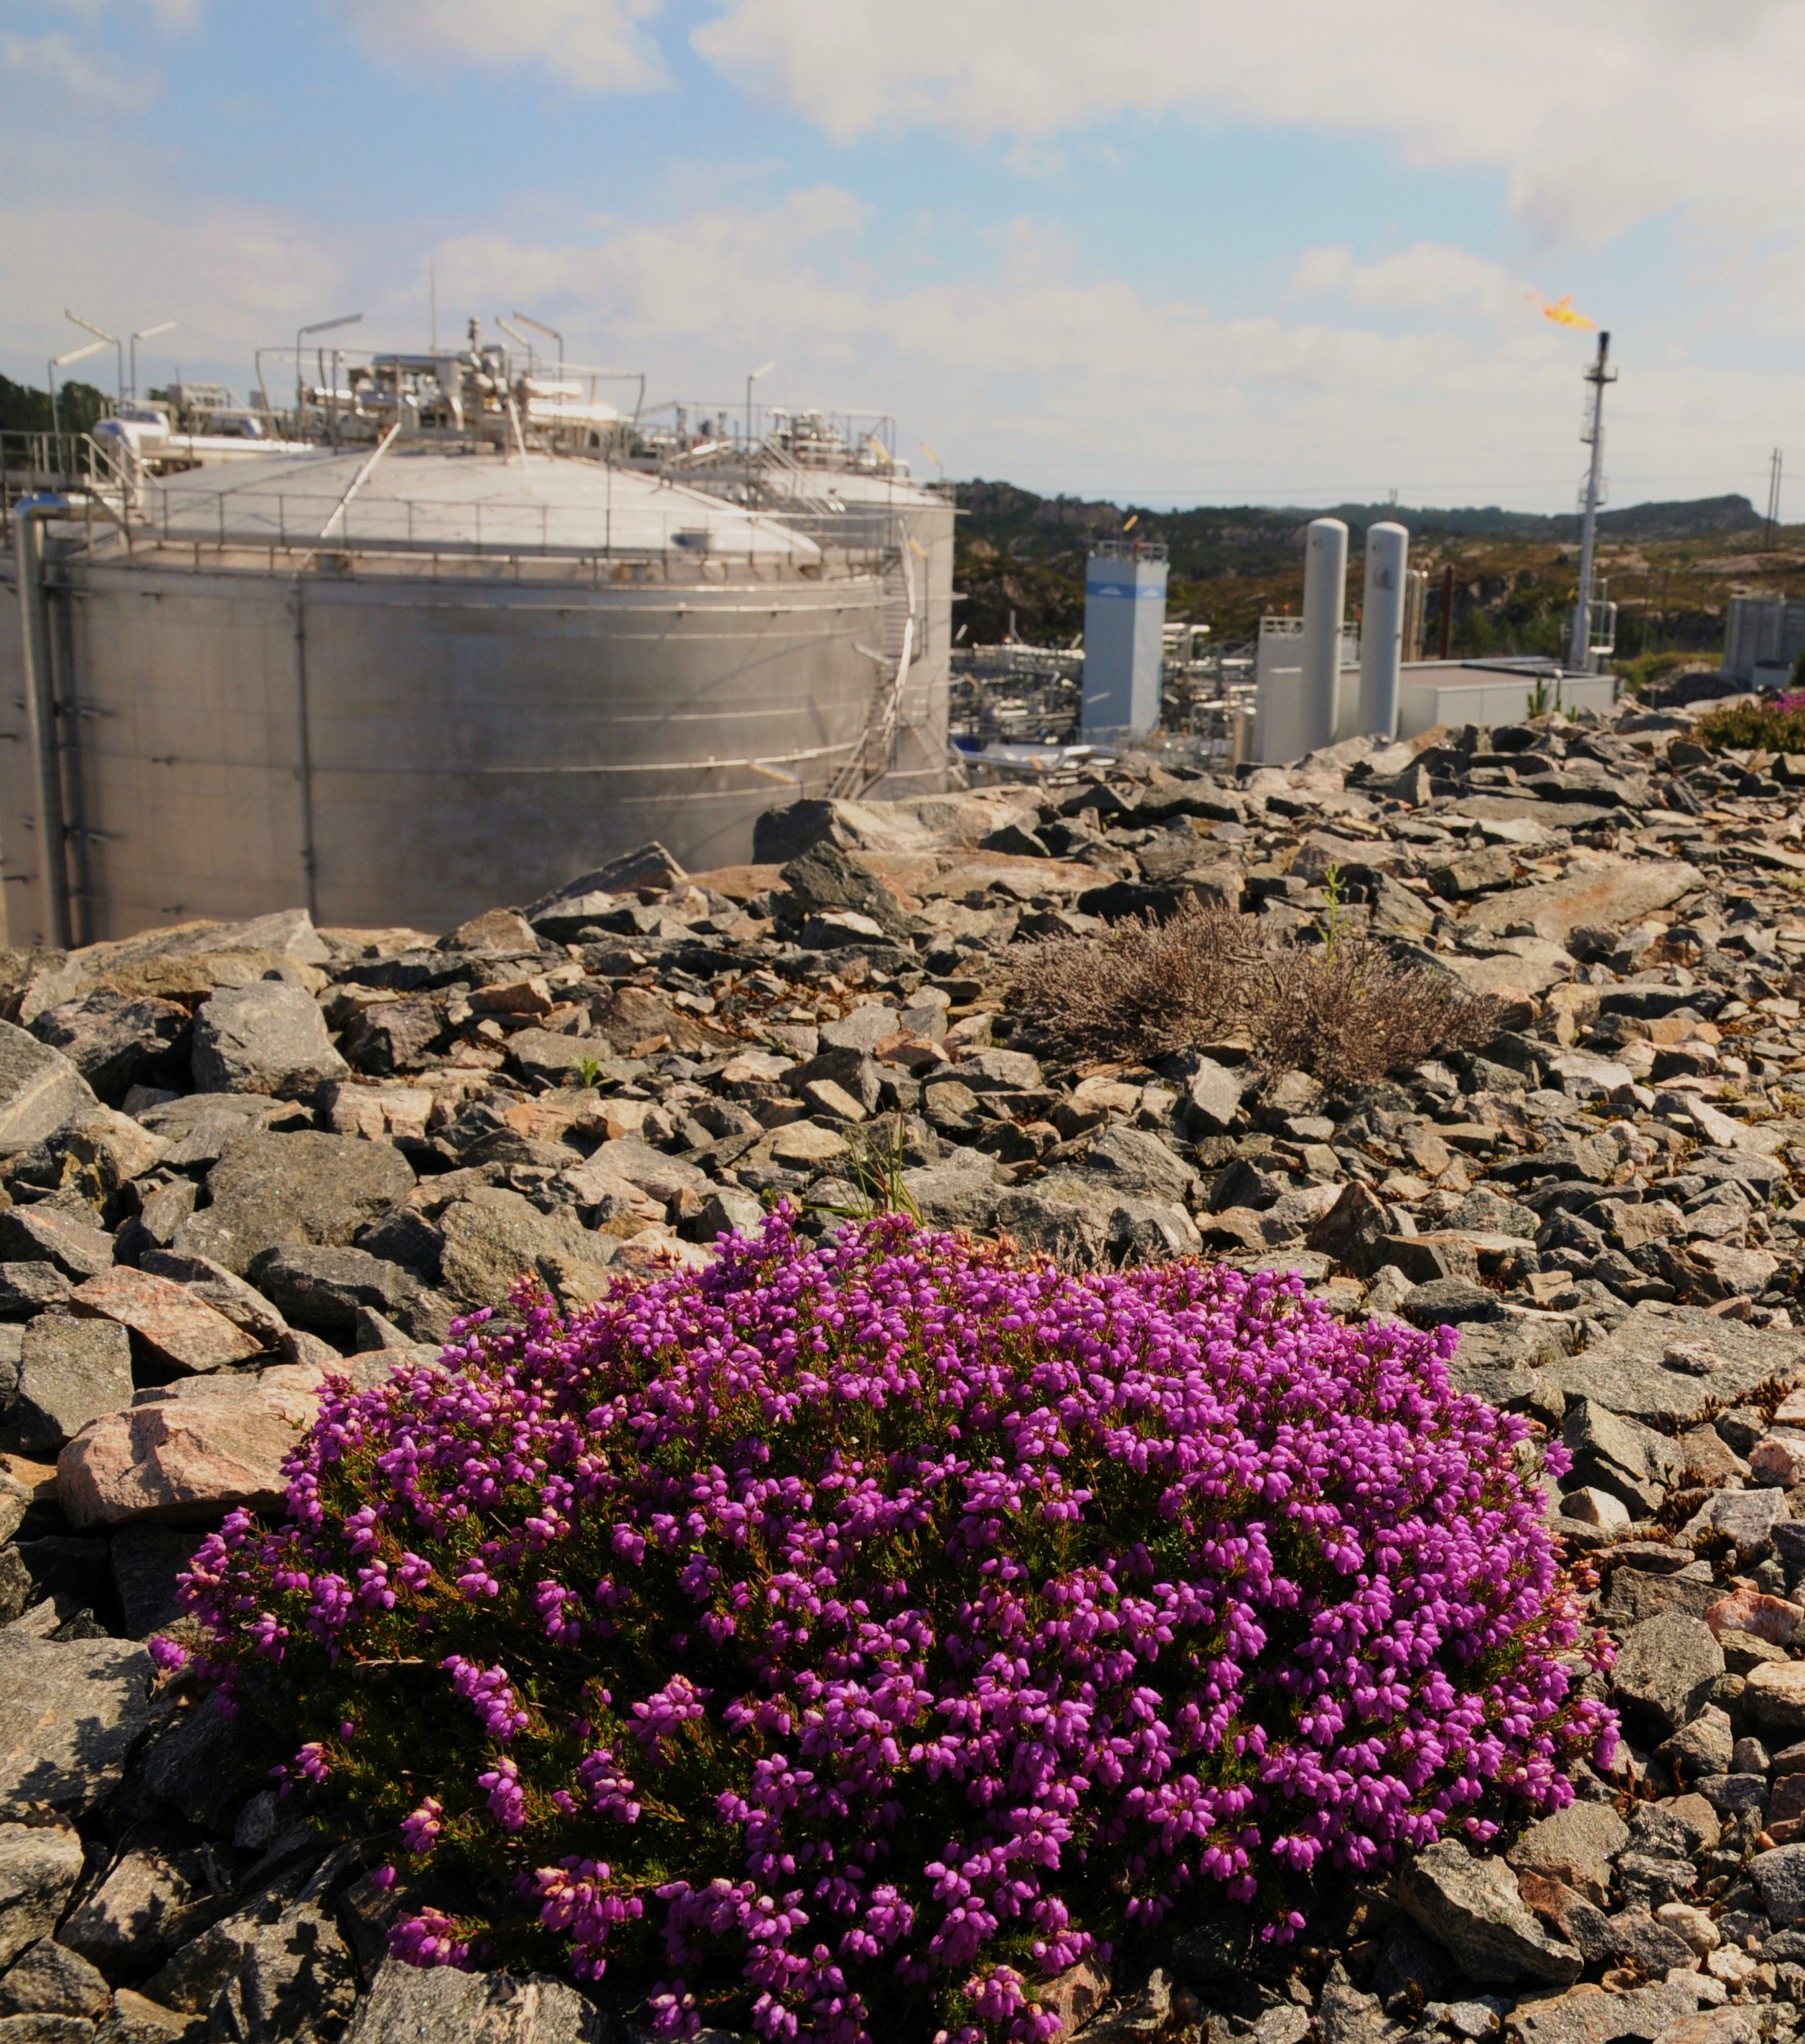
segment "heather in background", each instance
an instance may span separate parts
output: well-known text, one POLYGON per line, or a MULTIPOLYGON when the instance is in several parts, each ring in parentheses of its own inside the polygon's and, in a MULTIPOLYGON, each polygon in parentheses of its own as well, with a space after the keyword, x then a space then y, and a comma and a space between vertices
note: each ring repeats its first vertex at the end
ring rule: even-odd
POLYGON ((1129 917, 1097 938, 1055 939, 1030 948, 1012 970, 1016 1009, 1031 1033, 1050 1047, 1079 1059, 1142 1061, 1244 1033, 1262 1057, 1279 1067, 1302 1070, 1335 1086, 1364 1083, 1446 1050, 1482 1043, 1496 1031, 1496 1005, 1468 993, 1449 974, 1393 962, 1384 948, 1355 936, 1316 948, 1266 942, 1254 916, 1189 902, 1165 922, 1129 917))
POLYGON ((1738 704, 1708 713, 1699 720, 1693 734, 1699 741, 1715 749, 1761 750, 1784 753, 1805 753, 1805 690, 1795 689, 1760 702, 1738 704))
POLYGON ((420 1964, 559 1963, 672 2034, 712 2023, 776 2038, 1043 2039, 1058 2028, 1036 1991, 1087 1952, 1173 1918, 1235 1907, 1285 1938, 1323 1872, 1373 1869, 1451 1829, 1482 1842, 1503 1822, 1565 1804, 1569 1756, 1611 1736, 1607 1714, 1569 1694, 1578 1616, 1560 1584, 1521 1421, 1451 1391, 1443 1362, 1452 1335, 1338 1325, 1292 1280, 1176 1265, 1078 1278, 887 1218, 809 1247, 781 1216, 705 1270, 664 1277, 563 1324, 543 1310, 369 1392, 333 1395, 293 1462, 288 1523, 272 1531, 238 1515, 197 1558, 192 1596, 231 1694, 283 1739, 290 1785, 396 1874, 394 1949, 420 1964))

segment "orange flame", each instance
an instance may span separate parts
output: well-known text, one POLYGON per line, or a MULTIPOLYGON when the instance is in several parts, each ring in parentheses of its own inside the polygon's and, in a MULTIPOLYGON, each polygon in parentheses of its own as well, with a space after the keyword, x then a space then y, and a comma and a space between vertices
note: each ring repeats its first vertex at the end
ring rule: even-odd
POLYGON ((1574 309, 1571 296, 1568 295, 1553 303, 1538 299, 1543 316, 1551 321, 1566 327, 1588 330, 1596 330, 1596 321, 1574 309))

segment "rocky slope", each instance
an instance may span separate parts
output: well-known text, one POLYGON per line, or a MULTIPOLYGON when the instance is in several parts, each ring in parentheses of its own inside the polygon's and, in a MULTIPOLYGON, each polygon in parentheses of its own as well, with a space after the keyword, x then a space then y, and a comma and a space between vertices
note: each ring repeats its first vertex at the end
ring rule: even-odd
POLYGON ((1805 1989, 1805 1340, 1796 1288, 1805 1132, 1800 761, 1709 758, 1676 714, 1450 733, 1375 755, 1364 744, 1229 783, 1152 770, 1050 791, 991 791, 899 806, 801 804, 764 820, 755 866, 687 877, 656 849, 449 934, 316 930, 301 911, 4 962, 0 1087, 0 2040, 104 2039, 603 2036, 601 2013, 557 1982, 417 1974, 382 1959, 381 1902, 348 1854, 326 1854, 247 1769, 229 1727, 156 1675, 144 1640, 175 1619, 175 1577, 207 1525, 279 1499, 281 1458, 328 1367, 367 1380, 532 1272, 571 1304, 596 1297, 618 1273, 707 1257, 711 1240, 788 1195, 821 1227, 904 1193, 930 1222, 1008 1235, 1084 1265, 1196 1252, 1295 1271, 1346 1312, 1458 1327, 1457 1378, 1563 1439, 1575 1459, 1549 1508, 1619 1655, 1586 1682, 1621 1705, 1630 1738, 1612 1773, 1492 1857, 1446 1842, 1401 1875, 1346 1889, 1288 1972, 1193 1933, 1102 1977, 1067 1976, 1058 2002, 1093 2036, 1361 2044, 1513 2034, 1517 2044, 1748 2044, 1792 2030, 1805 1989), (1231 1041, 1140 1068, 1056 1066, 1023 1040, 1004 1000, 1010 947, 1189 896, 1239 903, 1280 935, 1358 924, 1500 1001, 1493 1041, 1358 1092, 1257 1066, 1231 1041))

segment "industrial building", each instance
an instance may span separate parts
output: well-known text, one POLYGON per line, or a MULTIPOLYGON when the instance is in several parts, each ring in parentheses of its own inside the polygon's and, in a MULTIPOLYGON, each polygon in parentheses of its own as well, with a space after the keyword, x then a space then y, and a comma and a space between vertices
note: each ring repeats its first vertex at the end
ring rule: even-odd
POLYGON ((1103 540, 1093 547, 1087 559, 1081 728, 1087 741, 1143 737, 1158 724, 1161 709, 1165 617, 1169 564, 1166 544, 1123 539, 1103 540))
POLYGON ((144 407, 86 451, 83 488, 21 501, 0 582, 0 847, 12 943, 86 943, 190 916, 240 917, 304 901, 322 924, 450 927, 498 899, 527 901, 568 875, 658 836, 693 870, 747 859, 757 813, 801 794, 929 792, 944 786, 953 511, 947 497, 913 483, 878 426, 767 415, 739 432, 692 408, 672 424, 616 413, 579 374, 542 375, 474 334, 460 354, 379 357, 301 386, 292 413, 243 407, 251 431, 191 432, 144 407))
POLYGON ((1608 709, 1618 685, 1609 672, 1569 670, 1557 661, 1538 659, 1406 661, 1403 657, 1410 605, 1407 532, 1399 525, 1377 523, 1367 532, 1362 624, 1356 628, 1346 617, 1348 528, 1338 519, 1313 520, 1307 530, 1304 615, 1262 619, 1255 667, 1256 708, 1247 756, 1259 763, 1282 763, 1355 736, 1408 739, 1441 725, 1514 723, 1541 709, 1608 709))
POLYGON ((1724 671, 1751 687, 1781 688, 1788 684, 1805 645, 1805 601, 1776 597, 1744 596, 1730 597, 1727 605, 1724 671))

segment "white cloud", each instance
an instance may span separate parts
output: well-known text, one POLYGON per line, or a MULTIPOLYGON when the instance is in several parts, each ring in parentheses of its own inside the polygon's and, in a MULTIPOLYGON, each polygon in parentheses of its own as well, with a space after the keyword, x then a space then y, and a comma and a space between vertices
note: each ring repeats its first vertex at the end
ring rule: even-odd
POLYGON ((336 0, 338 9, 366 48, 384 61, 412 68, 421 62, 486 67, 535 66, 555 81, 587 91, 640 91, 661 88, 669 82, 663 60, 642 25, 660 9, 662 0, 514 0, 499 8, 490 0, 336 0))
POLYGON ((914 125, 946 129, 969 140, 1043 138, 1121 114, 1192 113, 1389 140, 1411 163, 1492 170, 1506 177, 1515 213, 1541 232, 1594 242, 1673 208, 1688 209, 1715 232, 1738 236, 1792 228, 1805 194, 1805 133, 1795 83, 1805 66, 1805 0, 1397 0, 1380 16, 1336 0, 1288 0, 1237 9, 1214 0, 1146 0, 1120 14, 1080 0, 915 0, 904 36, 888 0, 728 0, 693 35, 697 49, 731 77, 805 115, 840 140, 914 125))
POLYGON ((1489 317, 1521 321, 1524 304, 1536 294, 1501 265, 1456 247, 1422 241, 1405 250, 1363 264, 1344 246, 1308 248, 1300 259, 1291 283, 1291 297, 1302 299, 1340 294, 1352 305, 1444 314, 1471 313, 1489 317))
MULTIPOLYGON (((970 282, 901 283, 872 258, 866 207, 837 186, 820 185, 762 207, 708 204, 661 222, 632 217, 536 242, 493 228, 437 244, 440 331, 525 303, 565 330, 571 357, 647 370, 651 396, 736 404, 747 368, 769 356, 779 365, 760 389, 768 402, 892 410, 902 420, 905 446, 930 440, 954 473, 1009 475, 1031 486, 1197 501, 1312 501, 1402 490, 1407 501, 1495 501, 1565 509, 1579 473, 1580 357, 1572 339, 1533 321, 1476 325, 1408 313, 1411 332, 1386 335, 1346 304, 1368 266, 1319 252, 1318 280, 1344 295, 1335 313, 1233 318, 1089 271, 1061 238, 1030 222, 1004 228, 986 271, 970 282)), ((348 222, 244 207, 185 208, 159 203, 147 177, 139 202, 0 209, 0 275, 33 279, 32 294, 0 293, 0 354, 11 373, 38 381, 65 302, 118 325, 129 306, 182 318, 146 370, 160 381, 172 359, 244 390, 257 344, 283 345, 298 318, 361 304, 360 346, 419 345, 426 328, 423 225, 418 264, 397 263, 408 222, 348 222), (167 299, 170 276, 187 280, 179 306, 167 299)), ((1805 409, 1805 371, 1715 373, 1682 359, 1634 370, 1613 390, 1611 455, 1616 501, 1759 486, 1776 414, 1805 409)))
MULTIPOLYGON (((1354 311, 1334 317, 1227 317, 1186 298, 1156 298, 1123 279, 1092 273, 1060 236, 1028 221, 1004 226, 985 275, 954 282, 901 286, 865 257, 866 209, 848 193, 824 185, 762 209, 709 205, 676 220, 604 222, 590 238, 533 244, 496 232, 445 245, 440 256, 440 301, 500 306, 532 293, 570 336, 570 352, 647 368, 652 396, 735 402, 747 367, 770 355, 780 366, 761 390, 769 402, 891 409, 903 419, 904 444, 931 440, 952 473, 1008 474, 1030 486, 1199 501, 1329 501, 1399 487, 1408 501, 1493 501, 1569 509, 1585 453, 1579 443, 1583 347, 1528 315, 1507 271, 1453 248, 1414 250, 1379 263, 1325 264, 1343 299, 1404 312, 1411 331, 1382 333, 1354 311), (1438 302, 1485 313, 1505 303, 1512 317, 1476 325, 1438 317, 1438 302)), ((1776 416, 1805 409, 1805 371, 1718 373, 1680 358, 1629 372, 1612 394, 1611 466, 1617 502, 1758 486, 1776 416)))
POLYGON ((0 38, 0 63, 8 71, 54 84, 98 106, 125 111, 139 110, 156 98, 158 83, 154 75, 126 69, 99 51, 86 48, 61 31, 33 37, 10 34, 0 38))
MULTIPOLYGON (((217 374, 241 393, 250 385, 254 348, 292 337, 298 319, 332 309, 355 275, 347 252, 314 226, 252 208, 219 205, 164 206, 125 196, 79 202, 29 205, 0 212, 0 276, 30 282, 0 293, 0 348, 33 383, 42 383, 45 357, 80 339, 60 316, 67 304, 121 333, 179 314, 180 328, 140 348, 140 382, 164 381, 172 362, 184 362, 190 373, 217 374)), ((111 352, 73 372, 110 388, 111 352)), ((142 194, 143 178, 117 179, 121 194, 142 194)))

